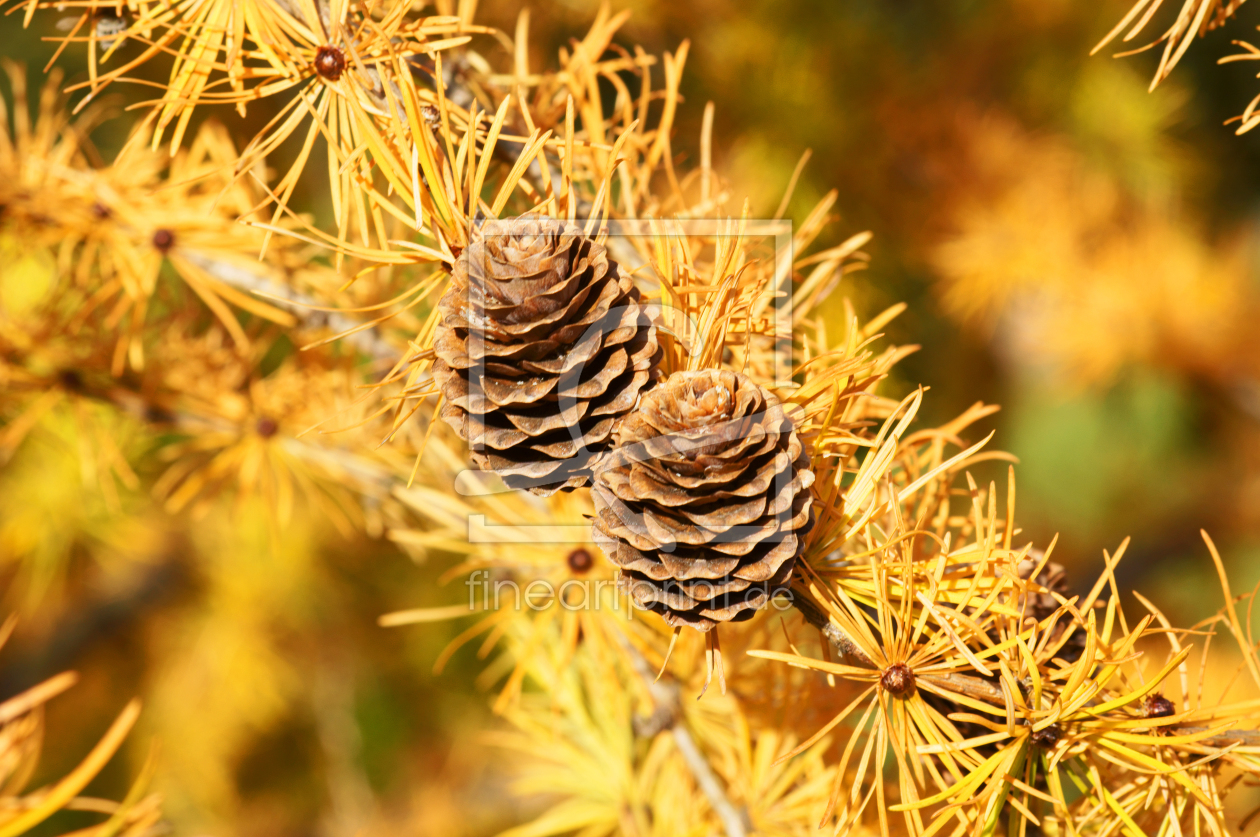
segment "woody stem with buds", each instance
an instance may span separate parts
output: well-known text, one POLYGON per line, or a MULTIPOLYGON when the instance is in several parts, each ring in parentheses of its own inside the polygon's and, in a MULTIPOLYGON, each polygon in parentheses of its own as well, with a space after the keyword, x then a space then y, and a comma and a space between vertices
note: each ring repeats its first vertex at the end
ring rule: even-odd
MULTIPOLYGON (((875 665, 840 627, 830 620, 816 604, 802 597, 796 597, 794 605, 808 623, 816 628, 841 658, 854 665, 876 669, 875 665)), ((954 692, 997 705, 1004 705, 1003 693, 999 687, 982 678, 963 674, 944 674, 922 675, 924 680, 954 692)))

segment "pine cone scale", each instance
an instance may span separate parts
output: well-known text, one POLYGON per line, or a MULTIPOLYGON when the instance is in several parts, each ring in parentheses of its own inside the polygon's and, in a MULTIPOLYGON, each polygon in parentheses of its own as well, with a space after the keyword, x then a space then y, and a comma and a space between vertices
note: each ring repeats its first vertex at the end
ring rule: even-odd
POLYGON ((640 391, 647 386, 655 373, 654 364, 645 369, 635 369, 624 379, 624 383, 615 382, 609 389, 613 396, 606 401, 594 403, 591 409, 591 416, 620 416, 633 407, 638 398, 640 391))
POLYGON ((697 578, 710 579, 718 579, 729 575, 739 567, 741 559, 737 557, 713 555, 703 556, 695 551, 679 549, 672 552, 661 552, 652 562, 667 572, 666 576, 682 582, 697 578))

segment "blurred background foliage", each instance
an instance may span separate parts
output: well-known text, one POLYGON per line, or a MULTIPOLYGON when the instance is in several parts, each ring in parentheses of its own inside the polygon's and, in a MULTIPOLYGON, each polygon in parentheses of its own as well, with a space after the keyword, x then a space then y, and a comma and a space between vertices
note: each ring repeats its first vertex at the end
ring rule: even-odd
MULTIPOLYGON (((1209 614, 1215 600, 1197 529, 1210 529, 1242 591, 1260 580, 1260 193, 1260 134, 1237 136, 1224 124, 1253 96, 1256 81, 1247 67, 1214 63, 1260 19, 1260 5, 1245 4, 1232 28, 1208 34, 1154 93, 1147 90, 1155 53, 1118 60, 1088 52, 1127 10, 1127 0, 933 0, 622 0, 634 13, 615 43, 658 53, 690 40, 675 150, 695 157, 705 101, 715 102, 715 162, 757 216, 772 215, 804 151, 812 151, 787 214, 798 220, 832 187, 841 233, 873 230, 871 267, 840 289, 868 316, 904 299, 910 310, 888 327, 891 340, 923 347, 896 369, 899 390, 930 384, 924 422, 939 424, 978 400, 1002 404, 995 444, 1019 456, 1020 509, 1027 536, 1041 545, 1062 534, 1056 558, 1092 580, 1103 550, 1133 535, 1122 586, 1140 588, 1185 623, 1209 614)), ((463 650, 439 677, 431 667, 461 623, 390 632, 375 625, 384 611, 459 602, 463 587, 434 583, 452 561, 433 556, 418 566, 391 542, 347 534, 310 509, 278 532, 261 508, 234 511, 226 500, 199 514, 167 515, 147 489, 157 475, 129 469, 155 441, 115 411, 64 404, 50 411, 0 470, 0 578, 4 608, 23 617, 0 665, 0 697, 69 667, 81 672, 80 686, 52 703, 42 775, 63 775, 134 693, 147 707, 127 749, 133 766, 160 740, 165 814, 178 833, 486 835, 519 819, 475 730, 485 725, 483 662, 463 650), (77 444, 86 423, 115 441, 121 462, 105 494, 77 444)), ((566 0, 532 7, 531 63, 551 62, 558 48, 587 31, 595 4, 566 0)), ((0 21, 0 53, 39 72, 53 51, 12 14, 0 21)), ((19 293, 52 267, 0 240, 5 294, 19 293)), ((519 3, 485 0, 479 20, 512 32, 519 3)), ((268 117, 254 108, 246 121, 225 110, 215 114, 237 138, 249 138, 268 117)), ((113 764, 89 790, 119 797, 134 770, 113 764)), ((93 138, 107 158, 124 140, 126 120, 106 123, 93 138)), ((141 100, 143 89, 114 86, 115 107, 141 100)), ((71 82, 84 74, 80 55, 59 60, 71 82)), ((317 209, 319 188, 293 202, 317 209)))

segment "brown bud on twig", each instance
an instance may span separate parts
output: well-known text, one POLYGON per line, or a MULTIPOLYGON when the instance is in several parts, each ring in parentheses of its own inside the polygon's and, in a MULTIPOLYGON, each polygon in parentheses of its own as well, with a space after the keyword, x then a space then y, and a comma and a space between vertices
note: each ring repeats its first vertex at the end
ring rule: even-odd
POLYGON ((341 77, 347 66, 346 58, 343 50, 339 47, 331 45, 324 45, 317 49, 314 62, 314 68, 317 75, 328 81, 338 81, 341 77))
POLYGON ((916 692, 916 679, 912 670, 905 663, 895 663, 884 670, 879 681, 882 689, 894 697, 901 699, 908 699, 916 692))
POLYGON ((1145 697, 1142 704, 1143 715, 1147 718, 1164 718, 1176 714, 1175 704, 1160 693, 1156 692, 1145 697))
POLYGON ((175 243, 175 235, 171 230, 163 228, 155 231, 152 237, 152 243, 155 249, 164 255, 170 251, 175 243))
POLYGON ((1031 740, 1034 745, 1043 749, 1050 750, 1057 746, 1061 737, 1061 728, 1056 724, 1052 724, 1042 729, 1031 732, 1031 740))
POLYGON ((566 558, 566 562, 572 573, 580 575, 584 574, 592 568, 593 564, 593 558, 588 550, 582 548, 578 548, 571 551, 566 558))

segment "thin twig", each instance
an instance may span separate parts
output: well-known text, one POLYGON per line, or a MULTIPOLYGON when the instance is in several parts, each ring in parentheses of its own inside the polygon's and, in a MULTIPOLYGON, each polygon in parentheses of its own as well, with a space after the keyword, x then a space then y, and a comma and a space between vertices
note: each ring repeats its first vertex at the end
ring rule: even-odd
MULTIPOLYGON (((796 597, 794 605, 808 623, 817 628, 839 655, 848 663, 867 668, 875 668, 874 664, 841 628, 830 620, 817 605, 806 599, 796 597)), ((944 689, 997 705, 1004 705, 1004 695, 997 686, 982 678, 955 673, 922 675, 925 681, 944 689)))
POLYGON ((274 306, 286 309, 297 317, 300 328, 313 328, 326 327, 336 332, 345 334, 344 339, 364 353, 376 358, 395 360, 401 355, 400 349, 382 338, 376 327, 365 328, 349 333, 363 324, 343 314, 318 309, 321 305, 320 301, 274 282, 263 273, 249 270, 238 265, 219 261, 203 253, 184 251, 183 256, 218 280, 252 295, 260 295, 274 306))
POLYGON ((823 611, 813 602, 807 599, 796 597, 793 601, 794 606, 800 611, 806 622, 818 629, 842 658, 855 662, 862 666, 874 668, 874 664, 859 648, 843 630, 829 619, 823 611))
MULTIPOLYGON (((72 390, 78 396, 106 403, 148 424, 158 424, 192 435, 208 432, 237 432, 241 426, 218 416, 204 415, 183 409, 171 410, 157 403, 140 391, 115 383, 107 387, 96 387, 79 379, 72 390)), ((286 437, 280 440, 286 451, 295 457, 339 475, 354 486, 362 495, 379 497, 389 493, 399 482, 398 476, 388 468, 345 447, 317 445, 300 438, 286 437)))
MULTIPOLYGON (((1231 730, 1194 742, 1194 745, 1215 749, 1222 748, 1235 744, 1250 748, 1260 747, 1260 731, 1254 730, 1231 730)), ((1174 726, 1160 728, 1177 735, 1191 735, 1206 731, 1208 727, 1174 726)))
POLYGON ((747 837, 751 829, 746 810, 734 805, 723 790, 722 783, 712 769, 689 731, 683 723, 679 685, 675 680, 666 676, 657 679, 646 659, 626 638, 619 636, 622 646, 626 651, 636 672, 645 684, 653 700, 654 710, 644 724, 639 725, 639 732, 654 734, 667 729, 671 732, 678 750, 696 782, 709 801, 715 813, 721 821, 727 837, 747 837))

